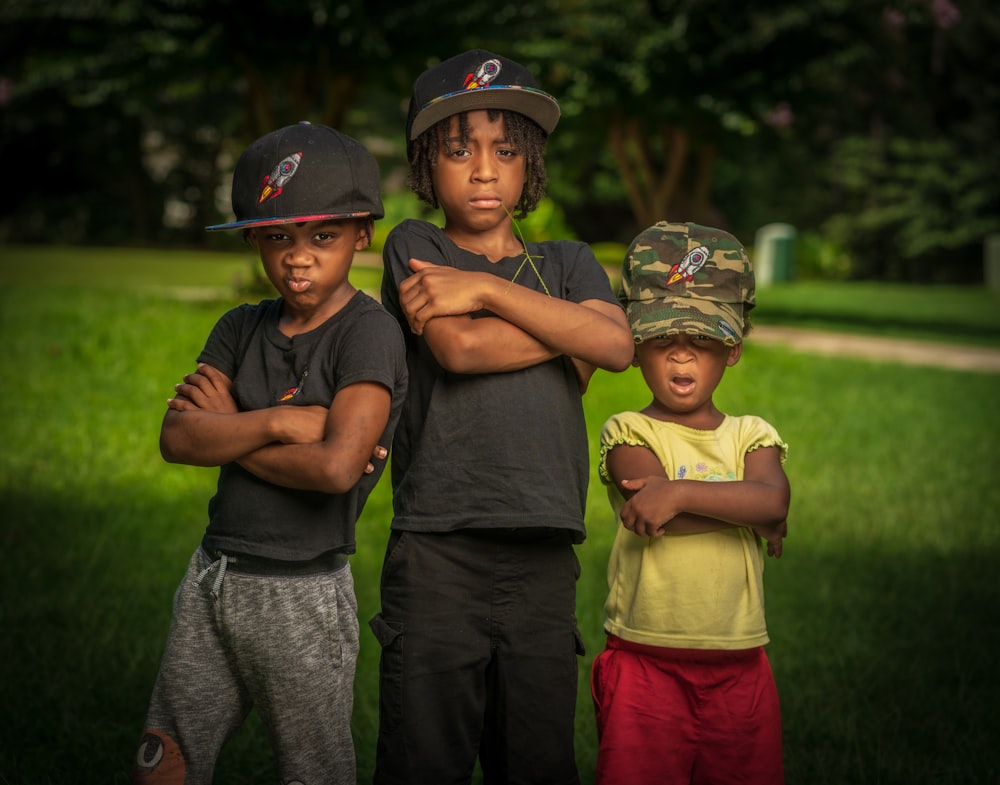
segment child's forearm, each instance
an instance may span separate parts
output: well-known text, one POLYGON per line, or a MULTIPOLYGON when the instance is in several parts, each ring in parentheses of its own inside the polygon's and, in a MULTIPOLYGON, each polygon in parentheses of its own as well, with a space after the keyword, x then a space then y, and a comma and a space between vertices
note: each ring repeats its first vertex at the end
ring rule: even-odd
POLYGON ((684 512, 721 521, 739 526, 762 527, 776 526, 786 519, 788 510, 788 495, 781 487, 761 482, 746 481, 710 482, 695 480, 669 480, 671 489, 676 496, 674 503, 684 512))
POLYGON ((309 445, 272 443, 248 454, 239 459, 240 465, 258 478, 275 485, 302 490, 311 490, 337 494, 349 492, 363 475, 368 459, 356 456, 351 453, 341 454, 328 450, 323 444, 309 445))
POLYGON ((175 385, 175 396, 168 400, 160 437, 160 447, 163 458, 169 462, 201 466, 217 466, 235 460, 241 456, 270 442, 286 438, 288 429, 282 427, 282 422, 311 426, 314 434, 321 434, 322 416, 318 422, 306 412, 292 419, 282 416, 284 412, 274 409, 241 412, 232 396, 232 381, 226 374, 206 363, 199 363, 196 371, 185 375, 181 383, 175 385))
POLYGON ((692 480, 671 480, 669 490, 680 510, 744 526, 748 526, 766 532, 782 525, 787 518, 790 500, 790 486, 781 464, 781 449, 777 446, 761 446, 745 454, 743 479, 739 481, 711 482, 692 480))
MULTIPOLYGON (((743 524, 731 523, 718 519, 686 513, 681 513, 660 527, 660 532, 668 534, 698 534, 736 528, 749 528, 743 524)), ((783 521, 776 523, 749 527, 760 537, 769 542, 769 552, 780 546, 780 542, 787 532, 787 523, 783 521)), ((771 555, 780 555, 780 553, 775 553, 771 555)))
POLYGON ((269 409, 234 413, 220 413, 192 408, 186 411, 168 410, 164 417, 160 437, 160 449, 162 457, 168 462, 199 466, 218 466, 238 459, 244 455, 277 439, 269 409))
POLYGON ((711 531, 725 528, 725 524, 745 527, 766 526, 783 521, 787 510, 787 494, 783 494, 781 486, 751 481, 710 482, 697 480, 669 480, 662 476, 652 476, 641 479, 621 481, 622 488, 631 495, 621 511, 620 518, 625 528, 643 536, 655 536, 669 532, 679 533, 684 532, 711 531))
POLYGON ((596 366, 582 361, 575 358, 571 358, 572 363, 576 374, 581 395, 587 391, 590 381, 596 371, 596 366))
POLYGON ((731 526, 752 527, 768 540, 776 536, 787 516, 790 494, 788 481, 780 462, 781 452, 778 446, 760 447, 747 453, 744 459, 744 479, 740 481, 711 482, 698 480, 669 480, 659 459, 648 447, 619 444, 609 451, 606 459, 609 475, 626 500, 619 516, 627 529, 643 536, 655 536, 670 532, 675 533, 713 531, 731 526))
POLYGON ((531 336, 551 352, 568 356, 607 370, 620 371, 628 367, 634 354, 634 345, 623 311, 617 304, 598 300, 576 303, 549 296, 488 273, 469 272, 412 260, 411 265, 416 272, 399 285, 399 303, 413 331, 419 335, 438 318, 458 316, 488 310, 531 336))
POLYGON ((242 412, 236 410, 222 411, 200 408, 183 395, 170 400, 168 411, 164 418, 160 439, 161 455, 169 462, 200 466, 218 466, 241 458, 251 452, 273 443, 309 443, 323 439, 328 409, 321 406, 278 406, 242 412))
MULTIPOLYGON (((424 329, 423 335, 438 363, 449 372, 469 374, 511 372, 536 365, 561 355, 521 329, 498 317, 473 319, 465 316, 435 318, 428 322, 424 329)), ((571 358, 577 377, 581 394, 585 392, 596 369, 593 365, 571 358)))
POLYGON ((735 528, 746 528, 741 525, 731 523, 717 519, 688 513, 680 513, 665 523, 660 527, 663 532, 675 534, 686 534, 711 532, 735 528))
POLYGON ((498 279, 498 283, 488 288, 483 299, 486 308, 532 335, 555 351, 599 368, 616 372, 626 370, 634 357, 634 343, 623 312, 618 305, 599 300, 591 300, 579 303, 549 297, 542 293, 498 279))
POLYGON ((467 316, 447 316, 434 318, 427 323, 423 332, 424 337, 439 364, 448 371, 467 374, 508 372, 533 366, 556 357, 559 353, 546 346, 529 334, 501 318, 493 317, 471 318, 467 316))
POLYGON ((268 482, 290 488, 319 491, 327 493, 345 493, 352 489, 365 473, 386 427, 390 412, 391 396, 387 388, 375 383, 356 383, 339 391, 331 406, 325 431, 321 440, 290 444, 270 444, 242 457, 239 463, 254 475, 268 482))

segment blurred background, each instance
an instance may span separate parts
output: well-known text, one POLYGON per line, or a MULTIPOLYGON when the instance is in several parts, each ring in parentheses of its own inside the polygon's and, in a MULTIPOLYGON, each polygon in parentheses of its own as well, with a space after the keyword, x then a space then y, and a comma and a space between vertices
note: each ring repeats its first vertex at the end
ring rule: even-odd
MULTIPOLYGON (((963 370, 948 369, 968 343, 1000 355, 1000 4, 983 0, 675 0, 544 0, 474 4, 441 0, 0 0, 0 346, 0 690, 0 785, 126 784, 169 620, 171 596, 203 528, 216 471, 163 463, 156 440, 168 395, 193 362, 217 318, 236 303, 272 295, 245 277, 260 264, 235 233, 206 233, 204 226, 229 219, 231 170, 244 146, 267 131, 302 120, 334 126, 362 140, 380 160, 387 216, 377 224, 373 253, 350 271, 357 288, 380 291, 379 245, 392 225, 424 210, 408 190, 403 132, 412 80, 427 67, 468 48, 486 48, 523 62, 563 107, 547 151, 548 197, 520 226, 527 239, 574 238, 589 242, 613 279, 634 233, 660 219, 706 222, 732 230, 753 254, 759 281, 755 333, 718 394, 721 409, 768 418, 789 442, 793 505, 785 558, 766 567, 770 655, 781 691, 788 785, 994 785, 1000 781, 1000 683, 995 675, 1000 636, 1000 406, 1000 374, 983 353, 963 370), (790 350, 763 340, 776 327, 913 342, 922 366, 790 350)), ((614 528, 593 459, 577 610, 588 653, 580 662, 576 745, 583 784, 593 782, 595 735, 588 685, 590 660, 601 648, 606 563, 614 528)), ((352 563, 362 626, 374 615, 392 498, 385 474, 364 510, 352 563)), ((371 782, 378 714, 378 646, 363 628, 354 713, 359 782, 371 782)), ((220 758, 215 785, 277 782, 265 729, 253 714, 220 758)), ((648 403, 639 370, 596 374, 584 401, 594 459, 599 428, 609 414, 648 403)))
POLYGON ((561 103, 563 116, 548 145, 549 198, 526 227, 533 236, 573 237, 592 243, 602 261, 619 264, 621 248, 638 230, 662 218, 723 225, 749 246, 774 243, 773 260, 758 258, 763 277, 942 283, 981 283, 992 276, 989 250, 1000 227, 1000 78, 1000 7, 985 0, 818 0, 756 4, 725 0, 550 0, 472 4, 455 0, 259 0, 1 0, 0 5, 0 142, 6 185, 0 192, 0 243, 232 248, 233 237, 208 235, 202 227, 229 218, 229 180, 236 156, 256 136, 302 119, 334 126, 364 141, 380 159, 388 211, 384 229, 420 209, 407 190, 403 130, 411 82, 427 66, 468 48, 485 47, 523 62, 561 103))

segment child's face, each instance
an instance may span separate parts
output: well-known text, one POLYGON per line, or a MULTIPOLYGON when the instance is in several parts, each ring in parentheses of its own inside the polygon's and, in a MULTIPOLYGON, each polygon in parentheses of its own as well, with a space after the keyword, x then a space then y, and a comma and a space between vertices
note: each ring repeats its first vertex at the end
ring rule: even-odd
POLYGON ((304 315, 319 314, 337 309, 355 291, 347 279, 354 253, 367 247, 370 239, 368 229, 364 221, 350 219, 290 223, 256 228, 251 231, 249 239, 258 250, 265 273, 292 312, 304 315))
POLYGON ((675 421, 688 422, 694 427, 702 427, 698 423, 700 417, 715 412, 712 397, 727 367, 735 365, 741 356, 741 343, 731 348, 709 336, 681 334, 672 334, 645 340, 636 347, 637 361, 647 385, 653 394, 654 399, 647 413, 675 421))
POLYGON ((447 228, 470 232, 487 231, 508 220, 508 213, 512 213, 525 185, 525 158, 508 139, 502 116, 491 122, 485 109, 468 112, 469 137, 464 143, 460 136, 458 116, 452 117, 449 132, 442 142, 432 174, 434 190, 447 222, 447 228))

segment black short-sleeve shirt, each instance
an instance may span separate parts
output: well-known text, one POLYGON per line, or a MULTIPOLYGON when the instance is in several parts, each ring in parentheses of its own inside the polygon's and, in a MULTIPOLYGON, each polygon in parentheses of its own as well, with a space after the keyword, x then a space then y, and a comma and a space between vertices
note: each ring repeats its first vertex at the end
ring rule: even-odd
MULTIPOLYGON (((232 392, 240 410, 254 410, 277 405, 319 405, 328 407, 339 390, 357 382, 377 382, 392 392, 391 417, 380 444, 388 446, 405 397, 406 373, 403 345, 399 326, 374 299, 360 291, 343 308, 320 327, 290 338, 277 329, 282 306, 280 298, 240 306, 226 313, 214 327, 198 360, 218 368, 233 380, 232 392), (282 401, 298 386, 300 392, 282 401)), ((202 543, 208 548, 285 560, 308 560, 328 552, 355 552, 355 523, 382 470, 364 476, 346 495, 284 488, 257 478, 234 462, 220 467, 217 491, 209 503, 209 523, 202 543)))
MULTIPOLYGON (((394 530, 441 532, 470 528, 533 528, 570 530, 577 543, 585 537, 584 515, 589 474, 588 440, 577 377, 570 358, 562 356, 522 370, 504 373, 462 374, 448 372, 438 364, 425 340, 409 331, 398 300, 398 286, 410 273, 410 257, 467 270, 487 272, 575 303, 596 299, 616 303, 608 278, 586 243, 563 241, 527 244, 531 264, 522 255, 495 262, 457 247, 441 229, 423 221, 409 220, 392 229, 384 248, 383 306, 400 321, 407 344, 410 389, 393 446, 394 530)), ((485 312, 473 315, 480 318, 498 318, 485 312)))

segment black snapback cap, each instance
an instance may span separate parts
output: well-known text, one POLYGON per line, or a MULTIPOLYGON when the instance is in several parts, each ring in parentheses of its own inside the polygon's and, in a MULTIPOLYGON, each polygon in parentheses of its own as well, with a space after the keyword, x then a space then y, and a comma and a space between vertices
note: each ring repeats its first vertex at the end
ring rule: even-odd
POLYGON ((205 227, 209 230, 248 228, 277 224, 360 217, 383 218, 384 212, 380 196, 380 180, 378 166, 373 156, 360 142, 330 127, 302 122, 266 134, 249 145, 240 157, 235 168, 232 186, 232 205, 236 221, 205 227))

